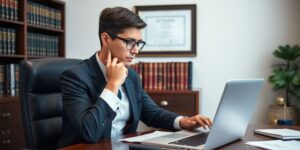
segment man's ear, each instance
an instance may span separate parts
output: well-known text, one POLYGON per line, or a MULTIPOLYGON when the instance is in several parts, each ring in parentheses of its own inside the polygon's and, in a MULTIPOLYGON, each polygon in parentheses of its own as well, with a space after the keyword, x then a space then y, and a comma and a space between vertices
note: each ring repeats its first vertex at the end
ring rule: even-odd
POLYGON ((100 34, 102 35, 101 36, 102 46, 107 47, 108 44, 111 39, 109 35, 105 32, 104 32, 100 34))

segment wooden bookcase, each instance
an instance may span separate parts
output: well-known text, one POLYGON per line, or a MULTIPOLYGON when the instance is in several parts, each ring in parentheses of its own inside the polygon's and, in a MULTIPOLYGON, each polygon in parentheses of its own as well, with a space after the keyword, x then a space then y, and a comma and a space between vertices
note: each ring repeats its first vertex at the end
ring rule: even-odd
MULTIPOLYGON (((40 58, 61 57, 65 57, 65 2, 57 0, 6 0, 0 1, 1 6, 0 17, 0 26, 4 31, 8 28, 14 30, 16 37, 14 45, 15 47, 15 52, 11 54, 4 53, 3 49, 0 49, 0 65, 12 64, 18 64, 23 60, 40 58), (41 39, 34 39, 38 44, 41 40, 45 45, 36 44, 34 48, 36 53, 30 53, 29 48, 30 40, 29 42, 28 35, 35 32, 34 36, 38 34, 41 39), (18 8, 16 13, 17 19, 13 19, 1 16, 5 16, 2 8, 8 8, 7 6, 18 8), (33 23, 28 20, 29 15, 33 15, 28 13, 30 9, 32 10, 34 17, 38 16, 43 19, 35 19, 39 21, 33 23), (29 4, 31 4, 33 3, 35 7, 29 8, 29 4), (18 6, 14 6, 13 2, 17 2, 18 6)), ((0 149, 4 150, 5 149, 14 150, 21 149, 24 145, 24 140, 21 117, 20 98, 17 96, 4 95, 0 96, 0 149)))

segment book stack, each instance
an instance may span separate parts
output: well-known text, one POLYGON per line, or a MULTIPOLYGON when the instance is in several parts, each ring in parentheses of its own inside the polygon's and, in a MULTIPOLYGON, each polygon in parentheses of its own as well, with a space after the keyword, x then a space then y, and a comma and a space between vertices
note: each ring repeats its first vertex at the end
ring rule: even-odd
POLYGON ((4 19, 13 20, 18 20, 18 0, 0 0, 0 18, 4 19))
POLYGON ((19 95, 19 65, 17 64, 3 64, 5 65, 0 65, 0 96, 14 96, 19 95))
POLYGON ((55 57, 59 56, 59 37, 50 35, 42 34, 37 33, 29 32, 27 36, 27 40, 28 44, 27 43, 28 55, 31 56, 46 56, 55 57))
POLYGON ((27 11, 28 9, 27 16, 27 21, 29 24, 36 25, 44 26, 54 28, 61 29, 62 15, 62 14, 61 10, 55 9, 48 6, 36 3, 29 1, 27 5, 27 11))
POLYGON ((146 90, 191 90, 192 88, 192 62, 138 62, 140 63, 133 64, 132 67, 139 75, 142 81, 143 87, 146 90))
POLYGON ((7 55, 12 55, 16 54, 16 29, 0 27, 0 54, 7 55))

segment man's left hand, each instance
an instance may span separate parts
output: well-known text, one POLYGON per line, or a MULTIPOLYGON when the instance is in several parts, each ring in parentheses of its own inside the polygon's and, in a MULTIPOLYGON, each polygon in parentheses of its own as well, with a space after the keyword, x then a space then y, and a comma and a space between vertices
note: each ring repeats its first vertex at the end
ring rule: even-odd
POLYGON ((193 130, 194 129, 199 127, 203 127, 205 129, 210 128, 212 125, 212 121, 207 117, 199 114, 197 115, 196 115, 192 117, 184 117, 179 120, 179 124, 181 129, 193 130))

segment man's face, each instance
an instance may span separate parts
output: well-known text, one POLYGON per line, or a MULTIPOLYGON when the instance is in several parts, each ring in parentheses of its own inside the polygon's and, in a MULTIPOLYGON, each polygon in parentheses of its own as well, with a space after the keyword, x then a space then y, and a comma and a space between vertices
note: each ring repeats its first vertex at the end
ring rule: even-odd
POLYGON ((112 57, 117 57, 119 62, 122 62, 127 66, 131 65, 132 62, 138 52, 138 49, 136 45, 131 49, 127 46, 127 44, 123 39, 136 42, 140 40, 141 40, 141 30, 136 28, 125 28, 123 33, 116 34, 120 38, 114 38, 116 39, 111 40, 108 46, 112 54, 112 57))

